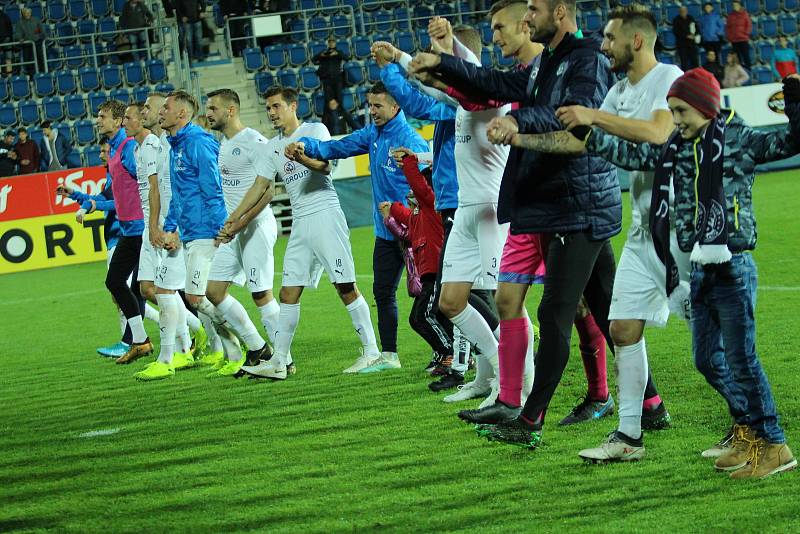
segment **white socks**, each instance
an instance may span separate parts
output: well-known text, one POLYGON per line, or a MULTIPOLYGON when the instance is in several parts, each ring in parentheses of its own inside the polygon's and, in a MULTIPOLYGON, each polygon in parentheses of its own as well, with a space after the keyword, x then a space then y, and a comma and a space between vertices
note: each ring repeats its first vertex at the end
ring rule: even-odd
POLYGON ((353 326, 357 333, 364 349, 364 354, 368 356, 379 356, 380 352, 378 349, 373 326, 371 322, 369 306, 363 296, 359 295, 360 296, 346 307, 346 308, 351 317, 353 326))
POLYGON ((274 354, 273 358, 278 366, 287 365, 289 361, 287 357, 289 353, 293 338, 299 321, 300 313, 300 303, 294 304, 290 304, 282 303, 279 307, 280 309, 277 332, 274 347, 274 354))
MULTIPOLYGON (((151 321, 155 322, 159 322, 160 315, 159 310, 156 310, 149 302, 145 302, 145 309, 144 318, 151 321)), ((159 309, 160 307, 160 301, 159 303, 159 309)))
POLYGON ((228 294, 217 307, 224 318, 239 335, 246 344, 249 350, 259 350, 264 346, 265 342, 257 330, 241 303, 228 294))
POLYGON ((462 312, 451 318, 451 321, 461 332, 481 353, 476 362, 476 375, 475 382, 481 384, 488 384, 491 379, 495 378, 495 370, 497 366, 498 342, 485 320, 475 308, 468 304, 462 312), (492 358, 495 363, 492 365, 492 358))
POLYGON ((179 307, 176 301, 178 295, 172 294, 157 294, 156 296, 160 311, 159 323, 160 331, 160 352, 157 361, 167 364, 171 363, 175 345, 176 330, 179 320, 179 307))
POLYGON ((186 353, 191 349, 191 340, 187 324, 187 315, 192 315, 185 307, 182 300, 179 295, 173 293, 169 295, 174 297, 177 313, 177 322, 175 332, 175 344, 179 352, 186 353))
POLYGON ((278 324, 281 307, 275 299, 274 299, 264 305, 258 307, 260 314, 262 323, 270 341, 274 346, 275 342, 278 329, 278 324))
POLYGON ((241 350, 241 346, 237 337, 226 327, 222 325, 216 325, 216 332, 219 334, 217 338, 221 344, 224 355, 229 361, 240 361, 243 357, 241 350))
POLYGON ((132 334, 132 343, 142 343, 147 340, 147 335, 143 325, 143 321, 141 315, 137 315, 132 318, 128 319, 128 325, 130 326, 132 334))
POLYGON ((178 301, 178 306, 184 310, 185 320, 187 326, 189 330, 192 334, 196 333, 201 327, 201 322, 186 306, 183 300, 180 296, 176 294, 178 301))
POLYGON ((617 373, 618 393, 619 406, 618 410, 619 418, 619 431, 634 439, 641 438, 641 424, 642 406, 647 381, 648 369, 645 341, 642 337, 636 344, 623 347, 615 346, 615 361, 617 373))
POLYGON ((216 327, 213 318, 200 310, 199 317, 207 334, 208 340, 208 351, 212 353, 218 353, 223 351, 223 348, 221 340, 216 330, 216 327))

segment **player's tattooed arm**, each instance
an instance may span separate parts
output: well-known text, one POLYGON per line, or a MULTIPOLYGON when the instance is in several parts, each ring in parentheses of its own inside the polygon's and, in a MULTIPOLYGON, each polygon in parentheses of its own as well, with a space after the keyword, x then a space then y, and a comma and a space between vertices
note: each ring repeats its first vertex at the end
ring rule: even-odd
POLYGON ((577 155, 585 152, 585 141, 582 141, 567 131, 559 131, 540 134, 514 134, 511 141, 511 145, 520 148, 542 152, 567 155, 577 155))

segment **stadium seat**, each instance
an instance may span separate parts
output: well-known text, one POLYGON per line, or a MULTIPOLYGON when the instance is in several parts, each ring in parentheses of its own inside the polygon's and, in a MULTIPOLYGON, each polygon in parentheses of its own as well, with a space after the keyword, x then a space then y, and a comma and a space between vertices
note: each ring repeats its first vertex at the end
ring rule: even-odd
POLYGON ((413 28, 411 20, 412 16, 412 12, 408 9, 404 7, 400 7, 395 9, 392 15, 395 20, 394 26, 396 31, 412 31, 413 28))
POLYGON ((373 22, 370 28, 370 33, 377 31, 382 32, 390 32, 393 28, 392 17, 387 11, 380 10, 375 13, 373 17, 373 22))
POLYGON ((365 62, 366 71, 367 75, 367 79, 370 83, 374 83, 380 81, 380 68, 374 59, 370 59, 365 62))
POLYGON ((121 15, 123 7, 127 1, 128 0, 112 0, 112 5, 114 14, 118 16, 121 15))
POLYGON ((10 103, 4 103, 0 105, 0 127, 6 128, 15 126, 17 124, 18 120, 15 106, 10 103))
POLYGON ((65 122, 55 122, 50 126, 59 132, 59 136, 63 136, 66 139, 72 142, 73 138, 72 129, 71 125, 65 122))
POLYGON ((124 70, 124 76, 126 84, 130 86, 135 86, 143 84, 145 81, 145 76, 143 64, 139 62, 130 62, 124 64, 123 68, 124 70))
POLYGON ((113 41, 117 31, 116 23, 113 17, 104 17, 99 20, 97 24, 97 32, 100 33, 99 39, 106 42, 110 42, 113 41))
POLYGON ((427 29, 429 21, 433 16, 433 10, 429 6, 423 5, 418 5, 414 7, 413 14, 413 24, 415 28, 422 28, 427 29))
POLYGON ((320 15, 315 15, 309 19, 309 34, 311 39, 318 40, 325 40, 329 35, 329 30, 330 24, 324 16, 320 15))
POLYGON ((73 94, 65 96, 64 100, 66 111, 66 117, 70 120, 78 120, 83 118, 87 115, 86 103, 82 95, 73 94))
POLYGON ((322 85, 314 67, 304 67, 300 69, 299 73, 301 85, 301 89, 305 91, 313 91, 317 89, 322 85))
POLYGON ((80 145, 86 145, 90 143, 94 143, 97 141, 93 121, 89 120, 79 120, 74 123, 75 135, 75 142, 80 145))
POLYGON ((748 13, 752 16, 760 14, 762 10, 761 1, 759 0, 744 0, 743 4, 748 13))
POLYGON ((175 90, 174 84, 170 83, 160 83, 155 86, 155 90, 158 92, 165 93, 163 94, 168 94, 175 90))
POLYGON ((58 38, 58 45, 64 46, 74 44, 77 42, 76 31, 72 23, 68 21, 57 23, 55 29, 55 34, 58 38))
POLYGON ((772 59, 774 52, 774 47, 771 42, 766 41, 762 41, 757 44, 758 57, 760 61, 766 63, 770 63, 772 59))
POLYGON ((416 48, 414 36, 411 32, 405 31, 400 31, 395 34, 395 38, 394 42, 396 47, 404 52, 414 55, 413 54, 416 48))
POLYGON ((304 20, 297 19, 293 19, 288 23, 289 29, 289 37, 293 42, 297 42, 301 43, 306 41, 306 25, 304 20))
POLYGON ((353 88, 345 88, 342 93, 342 107, 349 112, 354 111, 358 106, 356 93, 353 88))
POLYGON ((75 168, 84 167, 80 151, 76 148, 73 148, 68 155, 67 158, 66 164, 68 168, 75 168))
POLYGON ((74 74, 68 70, 60 70, 55 73, 56 81, 56 86, 58 93, 62 95, 71 94, 75 92, 77 88, 74 74))
POLYGON ((336 49, 340 51, 346 58, 350 58, 352 56, 352 52, 349 39, 341 39, 336 42, 336 49))
POLYGON ((259 48, 245 48, 242 54, 243 61, 245 69, 249 72, 254 72, 262 69, 264 65, 264 57, 259 48))
POLYGON ((283 45, 273 45, 264 48, 264 55, 267 61, 267 66, 271 69, 279 69, 285 67, 287 63, 286 58, 285 49, 283 45))
POLYGON ((37 126, 28 126, 27 129, 28 135, 31 140, 38 144, 40 144, 44 136, 43 132, 41 128, 37 126))
POLYGON ((62 69, 64 65, 64 62, 61 49, 54 46, 47 47, 46 53, 47 59, 46 59, 48 71, 56 71, 62 69))
POLYGON ((315 0, 300 0, 299 3, 299 9, 305 11, 315 10, 318 6, 317 5, 317 1, 315 0))
POLYGON ((20 20, 21 16, 21 9, 19 4, 15 3, 4 5, 4 9, 12 24, 12 25, 16 25, 16 23, 20 20))
POLYGON ((69 0, 69 15, 72 20, 76 20, 86 19, 89 15, 87 7, 85 0, 69 0))
POLYGON ((323 51, 327 48, 327 44, 325 42, 317 41, 311 41, 308 46, 309 54, 309 60, 313 59, 315 56, 323 51))
POLYGON ((296 43, 287 46, 289 66, 297 67, 305 65, 309 59, 307 50, 305 44, 296 43))
POLYGON ((255 80, 256 89, 259 95, 262 96, 274 85, 274 80, 273 76, 270 72, 264 71, 256 73, 254 80, 255 80))
POLYGON ((585 14, 584 19, 585 29, 590 32, 596 32, 602 29, 604 24, 604 20, 602 15, 598 12, 594 11, 591 11, 585 14))
POLYGON ((94 91, 100 89, 100 79, 98 70, 93 67, 84 67, 79 69, 78 73, 81 91, 86 92, 94 91))
POLYGON ((759 18, 758 25, 753 26, 758 28, 758 32, 761 36, 761 37, 770 39, 777 37, 778 33, 778 20, 774 17, 767 16, 759 18))
POLYGON ((368 58, 371 54, 371 41, 369 37, 363 36, 355 36, 351 39, 351 43, 354 56, 359 59, 364 59, 368 58))
POLYGON ((42 100, 42 105, 44 117, 45 120, 54 121, 59 121, 63 120, 65 115, 63 103, 60 97, 47 97, 42 100))
POLYGON ((35 17, 44 22, 46 22, 46 14, 42 4, 38 2, 27 2, 26 5, 30 8, 32 13, 32 17, 35 17))
POLYGON ((324 111, 325 105, 324 97, 324 93, 319 91, 314 94, 312 100, 313 111, 316 116, 321 117, 324 111))
POLYGON ((297 89, 298 85, 297 72, 292 69, 282 69, 277 72, 277 77, 279 84, 284 87, 289 87, 297 89))
POLYGON ((680 4, 676 3, 671 3, 664 6, 665 11, 665 15, 666 21, 670 26, 673 20, 679 15, 680 4))
POLYGON ((133 102, 138 103, 144 103, 151 92, 151 89, 147 86, 140 86, 133 89, 131 97, 133 102))
POLYGON ((301 120, 310 117, 312 113, 310 102, 308 96, 302 93, 298 95, 297 108, 297 115, 301 120))
POLYGON ((776 81, 770 67, 762 66, 756 66, 752 68, 751 74, 751 78, 754 83, 762 84, 769 83, 776 81))
POLYGON ((98 113, 99 105, 108 100, 108 94, 103 91, 97 91, 91 92, 87 95, 87 101, 90 113, 93 117, 98 113))
POLYGON ((667 28, 663 28, 663 29, 659 31, 659 39, 662 45, 666 49, 671 50, 675 49, 676 45, 676 38, 672 30, 667 28))
POLYGON ((85 44, 90 43, 92 38, 91 34, 95 33, 97 29, 95 21, 92 19, 86 19, 76 22, 76 28, 77 34, 79 41, 85 44))
POLYGON ((792 37, 796 35, 798 31, 798 27, 797 20, 793 14, 783 15, 780 19, 780 33, 785 36, 792 37))
POLYGON ((120 88, 110 91, 109 98, 114 100, 118 100, 126 105, 131 103, 131 95, 130 91, 126 88, 120 88))
POLYGON ((83 151, 83 155, 85 159, 85 164, 90 167, 101 166, 105 163, 100 159, 101 149, 99 146, 89 146, 83 151))
POLYGON ((333 12, 339 9, 338 0, 320 0, 320 8, 328 12, 333 12))
POLYGON ((493 31, 489 22, 485 21, 478 22, 476 29, 480 32, 482 42, 484 45, 488 45, 492 44, 493 40, 493 31))
POLYGON ((39 124, 40 120, 40 113, 39 106, 35 100, 25 100, 18 103, 18 107, 20 122, 25 125, 39 124))
POLYGON ((31 93, 29 78, 26 76, 13 76, 11 79, 11 94, 13 98, 18 100, 30 97, 31 93))
POLYGON ((800 0, 783 0, 783 6, 784 10, 791 12, 796 11, 800 9, 800 0))
POLYGON ((108 0, 90 0, 90 10, 92 17, 99 19, 100 18, 107 17, 110 13, 111 9, 108 0))
POLYGON ((657 58, 659 62, 672 65, 675 64, 675 59, 673 54, 664 52, 660 52, 662 53, 657 53, 657 58))
POLYGON ((0 102, 3 102, 9 99, 9 89, 7 79, 6 77, 0 77, 0 102))
POLYGON ((159 59, 153 59, 146 62, 148 80, 153 84, 162 82, 167 80, 167 71, 164 62, 159 59))
POLYGON ((62 21, 67 18, 67 11, 66 4, 63 2, 55 0, 49 0, 47 3, 47 8, 46 17, 48 21, 53 22, 58 22, 62 21))
POLYGON ((352 26, 349 17, 342 15, 336 15, 331 18, 331 24, 334 37, 339 38, 349 37, 352 32, 352 26))
POLYGON ((777 14, 781 9, 781 0, 764 0, 763 8, 766 13, 771 14, 777 14))
POLYGON ((364 82, 364 73, 360 62, 356 61, 348 61, 343 65, 343 69, 345 76, 346 83, 349 85, 358 85, 364 82))
POLYGON ((440 2, 435 4, 434 8, 434 12, 436 16, 445 17, 445 18, 450 17, 454 15, 454 9, 449 3, 440 2))
POLYGON ((45 97, 53 95, 55 92, 55 79, 53 73, 39 73, 34 75, 34 91, 37 97, 45 97))
POLYGON ((431 44, 430 37, 428 33, 427 28, 419 28, 416 32, 417 45, 420 50, 426 50, 431 44))
POLYGON ((64 56, 66 59, 66 66, 71 69, 77 69, 83 66, 85 62, 84 52, 81 46, 77 45, 72 45, 64 48, 64 56))
POLYGON ((368 94, 369 88, 363 85, 355 89, 355 95, 354 99, 356 108, 367 105, 368 101, 368 94))

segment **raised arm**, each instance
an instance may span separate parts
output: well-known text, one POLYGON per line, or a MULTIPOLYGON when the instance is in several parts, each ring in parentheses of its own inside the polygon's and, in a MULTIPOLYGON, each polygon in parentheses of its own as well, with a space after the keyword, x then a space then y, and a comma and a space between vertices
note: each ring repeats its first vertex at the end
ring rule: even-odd
POLYGON ((395 64, 389 64, 381 70, 381 79, 391 95, 407 115, 418 119, 435 121, 442 120, 455 120, 455 107, 439 101, 430 95, 424 94, 409 83, 401 73, 399 67, 395 64))

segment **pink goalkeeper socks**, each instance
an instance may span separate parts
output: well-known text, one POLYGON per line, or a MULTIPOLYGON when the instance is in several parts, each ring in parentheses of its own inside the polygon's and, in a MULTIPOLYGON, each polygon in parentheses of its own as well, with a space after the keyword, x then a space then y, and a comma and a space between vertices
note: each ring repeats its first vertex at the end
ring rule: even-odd
POLYGON ((518 319, 500 320, 499 362, 500 372, 500 389, 498 400, 510 406, 520 406, 524 371, 529 332, 527 319, 523 317, 518 319))
POLYGON ((584 318, 575 320, 574 324, 579 334, 581 355, 588 383, 588 394, 591 399, 605 401, 608 397, 608 391, 606 361, 606 340, 591 314, 587 314, 584 318))

